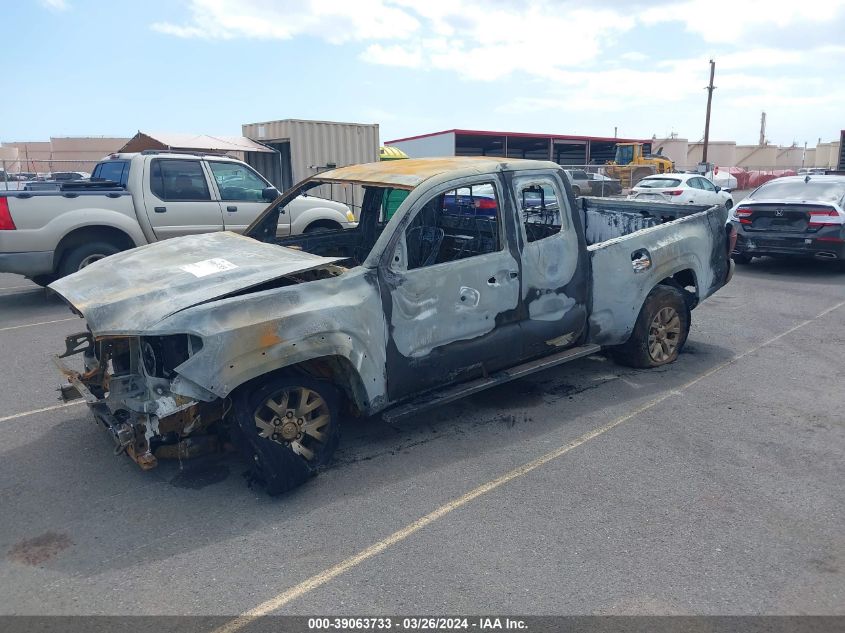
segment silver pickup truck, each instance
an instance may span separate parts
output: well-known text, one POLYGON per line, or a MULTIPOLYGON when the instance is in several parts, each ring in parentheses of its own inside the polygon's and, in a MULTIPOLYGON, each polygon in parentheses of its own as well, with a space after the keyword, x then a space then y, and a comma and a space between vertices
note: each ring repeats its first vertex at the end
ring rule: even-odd
POLYGON ((387 418, 398 418, 606 348, 623 364, 651 368, 673 362, 686 342, 692 309, 730 280, 733 232, 725 208, 575 198, 560 166, 549 162, 485 158, 410 159, 330 170, 301 183, 265 211, 242 236, 227 232, 178 238, 121 253, 50 285, 87 321, 87 330, 70 338, 56 362, 68 382, 62 390, 67 398, 82 396, 119 447, 146 469, 163 457, 191 455, 234 443, 240 448, 271 495, 298 485, 332 457, 342 422, 380 412, 387 418), (277 235, 287 204, 303 192, 329 183, 364 187, 363 208, 356 229, 282 238, 277 235), (66 359, 79 353, 83 369, 73 369, 66 359))
MULTIPOLYGON (((115 153, 95 166, 91 180, 45 183, 51 189, 40 191, 0 191, 0 272, 19 273, 42 285, 83 268, 93 262, 123 250, 178 236, 227 230, 240 233, 279 195, 277 190, 247 164, 226 156, 149 151, 140 153, 115 153)), ((353 212, 343 203, 310 196, 293 201, 278 228, 280 236, 316 230, 351 228, 356 224, 353 212)))

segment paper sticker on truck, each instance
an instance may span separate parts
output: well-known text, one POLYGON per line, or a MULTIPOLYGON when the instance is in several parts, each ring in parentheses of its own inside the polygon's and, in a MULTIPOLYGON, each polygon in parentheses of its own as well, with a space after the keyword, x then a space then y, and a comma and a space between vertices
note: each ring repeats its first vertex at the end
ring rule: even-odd
POLYGON ((182 266, 179 268, 199 278, 212 274, 222 272, 237 268, 236 265, 223 258, 214 258, 182 266))

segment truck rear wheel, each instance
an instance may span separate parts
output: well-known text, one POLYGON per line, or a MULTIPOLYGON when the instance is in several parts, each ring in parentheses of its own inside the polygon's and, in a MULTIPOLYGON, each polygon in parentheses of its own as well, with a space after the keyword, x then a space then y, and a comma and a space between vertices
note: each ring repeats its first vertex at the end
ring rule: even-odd
POLYGON ((65 254, 59 267, 58 274, 62 277, 75 273, 94 262, 119 252, 121 249, 111 243, 102 241, 94 241, 74 247, 65 254))
POLYGON ((251 463, 254 479, 263 484, 268 494, 277 495, 298 487, 329 462, 339 442, 339 398, 337 390, 328 382, 315 380, 303 375, 291 374, 271 377, 237 396, 234 405, 234 414, 242 450, 251 463))
POLYGON ((621 364, 639 368, 649 368, 661 366, 675 361, 687 340, 690 326, 690 313, 682 293, 676 288, 666 285, 658 285, 648 295, 642 307, 629 340, 613 350, 614 359, 621 364))

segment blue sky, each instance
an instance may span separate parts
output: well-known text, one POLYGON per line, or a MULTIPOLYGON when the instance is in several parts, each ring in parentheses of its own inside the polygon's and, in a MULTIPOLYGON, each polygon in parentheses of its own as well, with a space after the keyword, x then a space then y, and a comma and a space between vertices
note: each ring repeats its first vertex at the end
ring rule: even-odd
POLYGON ((8 68, 0 112, 0 141, 40 140, 52 136, 133 135, 137 130, 239 135, 241 123, 290 118, 380 123, 382 140, 453 128, 605 135, 663 137, 672 132, 694 141, 702 138, 709 57, 717 62, 711 139, 757 142, 761 110, 767 111, 769 141, 784 144, 835 140, 845 125, 845 0, 730 0, 639 1, 441 0, 185 0, 107 1, 83 0, 21 0, 4 5, 2 58, 8 68))

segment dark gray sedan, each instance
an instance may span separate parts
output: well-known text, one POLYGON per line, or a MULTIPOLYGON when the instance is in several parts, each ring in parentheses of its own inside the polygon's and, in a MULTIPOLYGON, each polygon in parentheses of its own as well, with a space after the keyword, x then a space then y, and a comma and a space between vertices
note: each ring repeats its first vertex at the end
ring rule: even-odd
POLYGON ((766 183, 758 188, 732 210, 731 219, 737 227, 738 238, 732 255, 737 264, 749 264, 755 256, 790 256, 845 262, 845 176, 808 175, 780 178, 766 183))

